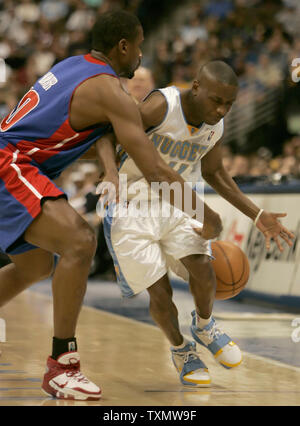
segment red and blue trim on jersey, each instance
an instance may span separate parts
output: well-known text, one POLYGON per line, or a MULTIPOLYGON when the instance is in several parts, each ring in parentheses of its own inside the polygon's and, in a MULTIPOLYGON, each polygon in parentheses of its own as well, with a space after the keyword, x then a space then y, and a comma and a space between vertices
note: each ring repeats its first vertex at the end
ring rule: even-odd
POLYGON ((63 191, 52 182, 70 164, 84 154, 99 138, 110 130, 110 126, 106 125, 80 132, 74 131, 69 122, 69 108, 74 92, 78 86, 88 79, 101 74, 106 74, 117 77, 113 69, 105 63, 94 58, 90 55, 81 55, 69 58, 57 64, 30 89, 11 113, 3 119, 0 125, 0 247, 1 251, 11 254, 18 254, 36 247, 22 240, 24 232, 41 211, 41 201, 46 197, 66 197, 63 191))
POLYGON ((45 174, 54 180, 62 171, 89 149, 96 140, 107 132, 111 127, 106 125, 80 132, 74 131, 69 122, 69 109, 73 94, 77 87, 88 79, 101 74, 106 74, 117 77, 113 69, 107 64, 94 58, 89 54, 69 58, 55 65, 45 76, 38 80, 9 115, 3 119, 0 125, 0 144, 5 146, 11 144, 22 153, 30 156, 38 163, 45 174), (46 81, 51 82, 47 85, 42 83, 46 81))
POLYGON ((41 211, 41 204, 42 200, 48 197, 52 198, 67 197, 64 193, 48 176, 44 175, 31 158, 22 154, 11 146, 0 149, 0 203, 1 207, 0 212, 0 247, 1 251, 9 254, 19 254, 37 247, 25 242, 22 236, 28 227, 41 211))

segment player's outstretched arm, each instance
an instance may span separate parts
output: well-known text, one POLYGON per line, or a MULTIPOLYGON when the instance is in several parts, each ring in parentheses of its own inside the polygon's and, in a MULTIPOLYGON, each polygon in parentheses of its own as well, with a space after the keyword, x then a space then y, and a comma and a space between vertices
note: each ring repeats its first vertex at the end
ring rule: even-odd
POLYGON ((266 249, 270 250, 270 243, 271 239, 274 239, 280 251, 283 251, 283 247, 280 241, 279 237, 285 241, 289 246, 293 246, 293 241, 294 235, 279 222, 278 218, 286 216, 286 213, 272 213, 262 210, 257 206, 242 192, 222 164, 221 141, 219 141, 215 146, 201 161, 203 177, 212 188, 225 199, 255 222, 255 224, 260 231, 264 234, 265 239, 266 249))

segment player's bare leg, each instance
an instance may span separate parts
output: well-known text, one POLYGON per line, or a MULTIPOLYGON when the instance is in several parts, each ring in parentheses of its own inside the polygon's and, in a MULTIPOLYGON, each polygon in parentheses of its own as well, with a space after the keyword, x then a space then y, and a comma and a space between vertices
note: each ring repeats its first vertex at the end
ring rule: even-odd
POLYGON ((9 301, 31 285, 50 276, 53 271, 54 263, 53 254, 41 249, 34 249, 22 254, 9 256, 12 262, 0 269, 0 307, 4 306, 9 301))
POLYGON ((73 208, 63 199, 49 200, 44 203, 42 212, 29 227, 25 234, 25 239, 30 243, 38 246, 53 253, 57 253, 60 257, 53 278, 54 331, 55 337, 64 339, 74 335, 78 317, 86 289, 87 279, 91 264, 96 248, 96 239, 92 230, 89 226, 73 208))
POLYGON ((195 255, 191 255, 181 259, 181 261, 189 272, 189 281, 190 289, 194 299, 197 313, 201 318, 206 319, 210 318, 212 311, 215 298, 216 284, 216 278, 208 255, 196 254, 195 255))
POLYGON ((40 214, 29 227, 25 233, 25 240, 50 252, 57 253, 60 257, 53 276, 54 335, 52 356, 48 358, 47 368, 42 387, 45 392, 58 398, 86 400, 98 400, 102 394, 98 386, 89 381, 80 371, 80 359, 77 349, 77 345, 75 337, 76 326, 86 289, 88 273, 96 248, 96 238, 91 228, 73 208, 68 204, 66 200, 61 198, 56 200, 49 200, 44 203, 40 214))
POLYGON ((189 282, 191 292, 194 298, 196 310, 192 312, 193 321, 192 319, 191 331, 192 335, 196 341, 208 349, 214 356, 217 361, 225 368, 232 368, 238 366, 242 361, 242 355, 240 350, 236 344, 231 339, 231 338, 220 329, 212 315, 212 309, 215 298, 216 280, 214 271, 208 256, 197 254, 181 259, 189 273, 189 282))
POLYGON ((177 346, 182 344, 184 339, 179 329, 178 316, 178 311, 172 299, 173 292, 167 275, 164 276, 147 289, 150 297, 150 304, 149 308, 151 316, 156 323, 162 330, 172 345, 177 346))
POLYGON ((153 285, 147 289, 150 296, 150 313, 156 324, 160 327, 171 344, 171 354, 173 363, 179 374, 181 383, 186 386, 203 387, 210 385, 210 379, 207 368, 204 363, 200 360, 199 356, 196 352, 196 347, 195 342, 189 341, 183 337, 180 331, 178 320, 178 311, 172 300, 173 292, 167 275, 165 275, 153 285))

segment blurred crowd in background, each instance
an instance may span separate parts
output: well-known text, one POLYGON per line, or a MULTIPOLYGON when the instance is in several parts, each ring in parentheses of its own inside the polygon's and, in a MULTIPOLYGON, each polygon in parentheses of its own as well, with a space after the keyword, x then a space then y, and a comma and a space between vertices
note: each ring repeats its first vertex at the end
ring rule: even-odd
POLYGON ((186 88, 195 76, 198 68, 207 61, 217 59, 223 60, 233 67, 239 78, 240 91, 235 105, 225 121, 227 127, 224 140, 226 144, 226 162, 233 175, 241 174, 262 175, 274 173, 291 174, 300 178, 299 138, 300 130, 300 85, 292 79, 298 74, 292 64, 293 60, 300 57, 300 2, 296 0, 213 0, 209 1, 190 1, 188 6, 180 10, 181 25, 169 25, 162 40, 157 40, 153 54, 151 66, 156 84, 162 86, 172 84, 186 88))
MULTIPOLYGON (((240 90, 236 104, 226 119, 223 149, 225 166, 231 175, 238 179, 268 176, 270 182, 279 183, 284 179, 300 179, 300 84, 293 80, 292 60, 300 57, 300 0, 201 0, 195 1, 155 0, 0 0, 0 57, 6 61, 6 83, 0 82, 0 119, 8 114, 28 89, 56 63, 68 56, 87 53, 90 48, 91 29, 98 15, 108 10, 123 9, 137 14, 143 24, 147 46, 141 67, 132 81, 122 81, 128 91, 139 101, 153 88, 174 85, 181 87, 189 87, 201 65, 210 60, 217 59, 224 60, 233 67, 239 78, 240 90)), ((58 183, 67 193, 72 204, 98 232, 99 238, 98 251, 92 273, 112 272, 112 262, 105 246, 101 221, 95 213, 96 202, 95 188, 99 178, 99 167, 95 161, 79 161, 63 173, 58 183)))
MULTIPOLYGON (((89 52, 90 45, 90 31, 97 16, 108 10, 121 9, 130 11, 138 15, 144 27, 147 49, 144 53, 143 64, 152 72, 153 87, 162 87, 173 84, 182 87, 188 87, 200 66, 209 60, 222 59, 231 65, 239 76, 240 88, 239 96, 231 114, 226 120, 226 129, 224 141, 226 161, 233 175, 242 174, 253 175, 279 173, 286 175, 300 176, 299 142, 300 126, 300 85, 292 79, 293 72, 292 61, 300 56, 300 4, 298 0, 189 0, 184 1, 166 0, 0 0, 0 58, 5 59, 7 79, 6 83, 0 83, 0 117, 4 117, 37 79, 47 72, 52 65, 68 56, 89 52), (164 26, 164 33, 158 30, 164 26)), ((145 79, 146 88, 151 87, 145 79)))

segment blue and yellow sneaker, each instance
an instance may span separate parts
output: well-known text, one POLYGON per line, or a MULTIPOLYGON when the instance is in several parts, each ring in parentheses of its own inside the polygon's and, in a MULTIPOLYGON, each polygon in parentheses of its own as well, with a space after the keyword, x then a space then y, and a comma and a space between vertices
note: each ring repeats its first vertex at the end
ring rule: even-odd
POLYGON ((186 386, 201 387, 209 387, 211 382, 209 374, 206 365, 200 360, 199 355, 196 351, 196 346, 195 342, 188 342, 184 348, 175 350, 171 347, 172 360, 176 369, 180 374, 180 380, 182 384, 186 386))
POLYGON ((237 366, 241 364, 242 360, 242 354, 238 346, 232 341, 230 337, 226 334, 218 327, 214 318, 212 317, 211 322, 202 329, 198 328, 197 323, 197 316, 196 311, 192 311, 192 324, 190 329, 193 337, 195 341, 207 348, 213 355, 218 362, 225 368, 230 369, 237 366))

